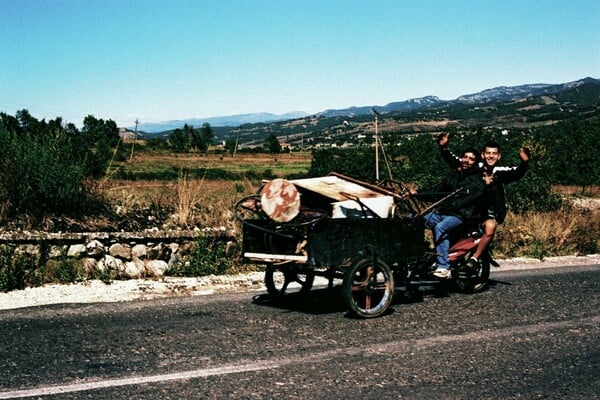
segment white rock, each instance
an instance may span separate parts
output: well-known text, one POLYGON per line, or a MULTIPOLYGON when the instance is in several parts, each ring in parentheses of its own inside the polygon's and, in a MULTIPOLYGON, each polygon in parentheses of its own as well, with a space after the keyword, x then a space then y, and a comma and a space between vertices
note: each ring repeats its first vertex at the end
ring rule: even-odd
POLYGON ((145 264, 146 270, 146 275, 150 277, 159 277, 163 276, 165 271, 168 269, 168 265, 165 261, 161 260, 147 260, 145 264))
POLYGON ((86 254, 86 249, 85 245, 81 244, 70 245, 67 253, 67 257, 79 258, 86 254))
POLYGON ((131 250, 132 258, 134 259, 143 260, 146 258, 147 254, 147 250, 146 246, 141 244, 136 244, 131 250))
POLYGON ((99 261, 98 265, 98 269, 100 272, 113 271, 119 271, 123 270, 122 266, 123 262, 120 260, 110 255, 106 255, 99 261))
POLYGON ((111 256, 120 258, 126 260, 131 260, 131 248, 130 246, 119 243, 114 243, 116 244, 111 245, 109 249, 109 253, 111 256))
POLYGON ((134 279, 136 279, 141 278, 145 271, 144 264, 141 260, 137 260, 135 261, 131 261, 124 263, 124 275, 129 278, 134 279))
POLYGON ((97 240, 93 240, 87 244, 86 247, 87 255, 91 257, 99 257, 104 255, 105 251, 104 245, 99 241, 97 240))

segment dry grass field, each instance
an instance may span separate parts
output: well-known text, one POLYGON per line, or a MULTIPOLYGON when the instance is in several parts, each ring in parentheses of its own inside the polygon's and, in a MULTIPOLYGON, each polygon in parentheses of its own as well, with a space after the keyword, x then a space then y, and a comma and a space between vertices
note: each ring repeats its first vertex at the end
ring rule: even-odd
POLYGON ((111 173, 105 178, 98 182, 99 190, 119 213, 124 215, 140 210, 158 225, 157 228, 230 227, 233 222, 232 210, 236 202, 246 195, 256 193, 261 185, 261 177, 284 177, 306 173, 310 166, 311 158, 309 153, 272 154, 260 154, 214 155, 138 154, 131 159, 113 167, 113 171, 123 170, 130 174, 143 176, 152 173, 160 176, 160 171, 175 171, 177 178, 171 180, 159 179, 120 179, 116 173, 111 173), (230 174, 239 178, 233 179, 205 179, 210 171, 219 171, 219 174, 230 174))
POLYGON ((295 152, 282 154, 251 154, 239 153, 234 156, 227 154, 175 154, 171 153, 165 154, 136 154, 132 159, 117 166, 132 172, 146 172, 163 169, 167 170, 180 169, 208 169, 221 170, 233 173, 244 173, 250 171, 262 171, 269 168, 277 176, 285 176, 307 171, 310 166, 311 154, 295 152))

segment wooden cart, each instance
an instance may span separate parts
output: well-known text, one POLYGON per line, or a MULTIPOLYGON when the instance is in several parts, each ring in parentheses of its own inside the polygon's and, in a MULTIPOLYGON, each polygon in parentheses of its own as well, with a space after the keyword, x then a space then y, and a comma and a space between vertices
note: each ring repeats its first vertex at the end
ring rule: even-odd
MULTIPOLYGON (((438 279, 431 275, 434 256, 425 237, 423 222, 419 217, 424 210, 408 196, 407 188, 398 183, 389 183, 384 186, 373 185, 338 174, 331 174, 324 177, 288 181, 276 180, 267 183, 259 194, 245 197, 236 204, 236 215, 242 224, 243 243, 242 248, 245 263, 265 264, 265 285, 270 295, 281 297, 294 293, 305 293, 310 291, 316 276, 325 277, 331 287, 338 280, 342 280, 342 296, 351 313, 367 318, 379 316, 388 309, 397 286, 418 282, 439 283, 438 279)), ((472 289, 488 279, 489 263, 486 271, 475 275, 455 276, 465 289, 472 289)))

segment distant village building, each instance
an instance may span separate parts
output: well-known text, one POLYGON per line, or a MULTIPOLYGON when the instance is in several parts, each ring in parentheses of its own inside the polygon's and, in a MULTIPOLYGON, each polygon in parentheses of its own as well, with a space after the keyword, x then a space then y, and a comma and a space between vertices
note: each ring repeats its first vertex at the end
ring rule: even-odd
POLYGON ((293 146, 288 143, 282 143, 280 144, 281 148, 281 151, 284 152, 290 152, 293 148, 293 146))

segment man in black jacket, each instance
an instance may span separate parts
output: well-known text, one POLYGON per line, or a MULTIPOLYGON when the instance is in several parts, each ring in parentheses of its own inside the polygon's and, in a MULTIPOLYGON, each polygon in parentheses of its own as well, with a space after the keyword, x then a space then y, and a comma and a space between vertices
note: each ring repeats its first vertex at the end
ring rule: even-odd
POLYGON ((424 194, 415 196, 424 200, 437 200, 437 197, 452 193, 455 194, 432 211, 423 216, 426 227, 432 230, 436 252, 436 270, 432 273, 439 278, 450 278, 451 274, 449 270, 450 265, 449 258, 449 232, 476 216, 477 206, 484 191, 484 183, 480 171, 477 167, 479 162, 479 152, 475 149, 466 149, 460 159, 460 167, 453 171, 438 188, 435 195, 424 194))
MULTIPOLYGON (((515 167, 498 166, 497 162, 501 159, 499 144, 493 141, 489 141, 484 144, 484 149, 482 153, 483 162, 481 166, 483 178, 486 184, 480 208, 483 232, 482 238, 474 254, 466 265, 473 269, 477 268, 482 253, 492 240, 498 224, 502 223, 506 216, 506 210, 505 189, 504 185, 521 179, 526 173, 530 156, 529 148, 520 148, 521 163, 515 167)), ((461 169, 460 159, 451 153, 447 147, 449 137, 448 134, 438 135, 438 143, 444 160, 454 169, 461 169)))

